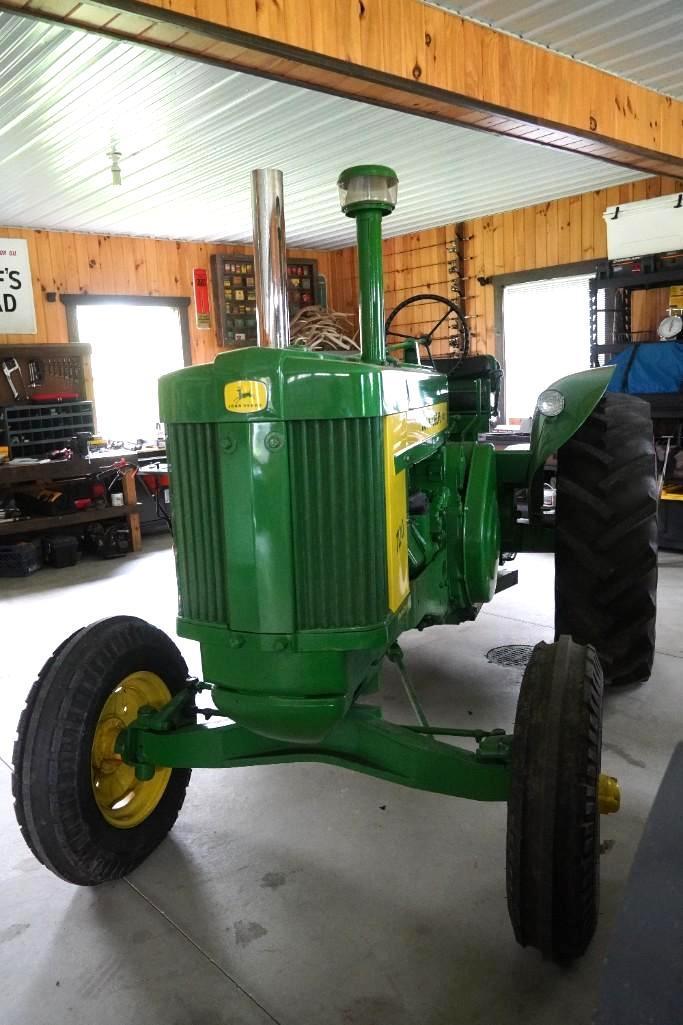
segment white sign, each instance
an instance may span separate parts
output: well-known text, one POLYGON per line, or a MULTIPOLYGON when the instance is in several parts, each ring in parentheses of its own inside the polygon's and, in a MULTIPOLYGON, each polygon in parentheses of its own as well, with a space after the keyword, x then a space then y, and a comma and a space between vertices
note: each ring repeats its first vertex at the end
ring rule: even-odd
POLYGON ((0 238, 0 334, 36 334, 35 309, 27 243, 24 239, 0 238))

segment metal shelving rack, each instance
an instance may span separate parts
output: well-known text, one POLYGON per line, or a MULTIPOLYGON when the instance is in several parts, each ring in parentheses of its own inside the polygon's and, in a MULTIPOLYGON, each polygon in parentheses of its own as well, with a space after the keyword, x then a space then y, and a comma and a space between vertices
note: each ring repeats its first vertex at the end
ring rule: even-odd
MULTIPOLYGON (((612 357, 632 345, 660 341, 654 331, 634 332, 632 328, 632 296, 635 291, 683 285, 683 250, 674 253, 654 254, 631 259, 603 261, 597 265, 595 277, 589 282, 590 349, 590 367, 597 367, 609 362, 612 357)), ((683 443, 683 392, 639 394, 650 406, 655 436, 679 446, 683 443)), ((659 511, 660 545, 668 549, 683 550, 683 540, 677 508, 679 502, 661 501, 659 511)))
POLYGON ((602 366, 629 345, 640 342, 659 341, 653 332, 632 332, 631 301, 633 292, 683 284, 683 251, 673 253, 647 255, 630 259, 601 261, 596 268, 596 273, 589 283, 590 351, 590 367, 602 366))

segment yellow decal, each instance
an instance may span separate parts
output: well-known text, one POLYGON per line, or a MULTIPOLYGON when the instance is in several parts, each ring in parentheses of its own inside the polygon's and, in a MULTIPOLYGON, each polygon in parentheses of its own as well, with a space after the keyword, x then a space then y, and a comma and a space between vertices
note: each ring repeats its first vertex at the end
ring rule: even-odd
POLYGON ((401 426, 400 433, 397 433, 394 451, 394 457, 398 456, 409 449, 431 438, 447 428, 448 420, 448 410, 446 402, 409 410, 404 413, 392 415, 401 417, 401 426))
POLYGON ((405 414, 398 413, 389 415, 384 418, 384 457, 388 593, 388 603, 391 611, 397 611, 409 593, 407 530, 407 495, 405 471, 395 472, 395 447, 403 426, 402 419, 405 414))
POLYGON ((228 411, 240 413, 251 413, 260 411, 266 408, 268 401, 268 390, 265 382, 252 380, 241 380, 227 383, 224 389, 224 398, 225 406, 228 411))
POLYGON ((384 458, 388 589, 389 607, 391 611, 397 611, 405 600, 409 591, 407 517, 407 486, 405 470, 396 471, 396 458, 415 446, 432 438, 445 429, 448 423, 447 402, 387 415, 384 419, 384 458))

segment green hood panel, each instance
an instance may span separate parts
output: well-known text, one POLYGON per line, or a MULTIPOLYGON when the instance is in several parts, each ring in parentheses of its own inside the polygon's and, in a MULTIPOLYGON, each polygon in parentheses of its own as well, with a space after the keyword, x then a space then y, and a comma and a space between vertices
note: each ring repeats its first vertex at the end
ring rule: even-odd
POLYGON ((159 383, 160 415, 165 423, 201 423, 226 421, 334 419, 376 417, 446 401, 448 396, 447 377, 425 368, 415 366, 395 367, 365 363, 356 358, 328 353, 315 353, 296 348, 282 349, 249 347, 220 354, 213 363, 187 368, 162 377, 159 383), (232 411, 226 408, 225 388, 230 382, 263 382, 266 389, 266 406, 254 412, 232 411))

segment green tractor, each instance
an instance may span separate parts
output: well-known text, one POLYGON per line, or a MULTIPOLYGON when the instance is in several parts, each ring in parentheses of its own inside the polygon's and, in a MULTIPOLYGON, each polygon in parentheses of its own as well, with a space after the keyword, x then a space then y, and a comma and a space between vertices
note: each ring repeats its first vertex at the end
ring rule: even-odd
MULTIPOLYGON (((407 786, 461 798, 508 803, 507 902, 517 940, 561 961, 582 955, 595 929, 598 899, 599 814, 619 808, 618 784, 600 771, 603 684, 635 684, 648 678, 653 657, 656 573, 656 495, 651 425, 646 404, 606 390, 612 369, 589 370, 553 383, 538 399, 529 451, 498 451, 477 437, 487 431, 501 372, 488 356, 431 360, 431 331, 388 344, 384 319, 381 223, 396 205, 397 176, 386 167, 360 165, 339 178, 342 210, 356 221, 359 269, 361 354, 316 352, 289 346, 281 175, 277 172, 253 172, 259 345, 221 353, 213 362, 168 375, 160 381, 161 416, 167 425, 179 602, 178 635, 200 642, 204 682, 190 677, 180 651, 166 635, 142 620, 124 615, 96 622, 70 636, 49 659, 29 695, 14 750, 15 809, 26 842, 39 860, 63 879, 86 886, 125 876, 144 860, 175 824, 193 767, 219 768, 298 761, 330 763, 407 786), (404 680, 417 722, 409 727, 385 721, 376 694, 386 657, 403 666, 399 638, 404 631, 469 620, 517 575, 501 567, 518 552, 556 553, 556 642, 537 644, 524 673, 514 728, 448 728, 429 724, 404 672, 404 680), (557 453, 558 498, 554 522, 543 507, 544 466, 557 453)), ((440 318, 460 314, 449 300, 438 296, 440 318)))

